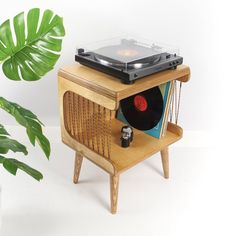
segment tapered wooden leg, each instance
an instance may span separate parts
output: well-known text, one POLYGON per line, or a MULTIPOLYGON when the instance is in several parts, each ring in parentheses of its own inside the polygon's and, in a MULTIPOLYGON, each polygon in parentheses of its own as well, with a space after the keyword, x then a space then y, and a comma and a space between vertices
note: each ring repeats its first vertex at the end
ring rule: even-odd
POLYGON ((119 182, 119 175, 110 175, 110 189, 111 205, 111 213, 114 214, 116 213, 117 209, 118 194, 119 182))
POLYGON ((74 172, 74 176, 73 181, 75 184, 79 182, 78 181, 80 173, 82 163, 83 159, 83 156, 78 152, 77 151, 75 157, 74 172))
POLYGON ((168 147, 167 147, 161 151, 162 167, 163 165, 164 176, 165 178, 169 178, 169 158, 168 151, 168 147))

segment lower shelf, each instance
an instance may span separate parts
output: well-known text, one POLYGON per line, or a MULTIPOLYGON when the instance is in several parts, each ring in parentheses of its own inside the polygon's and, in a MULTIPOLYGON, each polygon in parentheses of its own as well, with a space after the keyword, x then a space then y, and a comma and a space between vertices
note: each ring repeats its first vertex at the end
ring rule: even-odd
POLYGON ((122 148, 120 145, 120 134, 121 128, 124 124, 118 120, 114 119, 112 126, 112 132, 111 155, 111 160, 117 172, 122 172, 128 169, 142 161, 146 159, 152 155, 160 151, 171 144, 181 139, 182 135, 182 128, 174 124, 170 123, 168 125, 167 131, 165 136, 160 139, 157 139, 139 130, 134 129, 134 139, 129 148, 122 148))
POLYGON ((108 172, 112 174, 116 173, 120 173, 143 161, 152 155, 162 150, 173 143, 181 139, 182 135, 182 128, 172 123, 168 123, 167 131, 165 135, 161 139, 157 139, 141 131, 134 129, 134 139, 131 145, 127 148, 121 148, 120 143, 121 128, 124 124, 116 119, 115 118, 112 122, 111 152, 110 159, 104 157, 82 144, 77 141, 72 137, 69 134, 62 126, 62 141, 70 147, 99 166, 108 172))

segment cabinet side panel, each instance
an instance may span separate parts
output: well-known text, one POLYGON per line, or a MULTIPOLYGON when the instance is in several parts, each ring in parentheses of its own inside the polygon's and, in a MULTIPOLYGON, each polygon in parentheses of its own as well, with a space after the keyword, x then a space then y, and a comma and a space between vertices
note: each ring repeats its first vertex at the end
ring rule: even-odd
POLYGON ((80 143, 104 157, 110 159, 111 153, 111 129, 112 111, 85 98, 71 91, 66 91, 63 97, 63 111, 64 125, 66 130, 71 137, 80 143))

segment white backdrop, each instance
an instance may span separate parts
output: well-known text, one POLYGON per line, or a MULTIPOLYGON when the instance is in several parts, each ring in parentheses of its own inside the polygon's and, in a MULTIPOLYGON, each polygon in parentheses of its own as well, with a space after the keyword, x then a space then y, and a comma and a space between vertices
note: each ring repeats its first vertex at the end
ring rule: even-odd
MULTIPOLYGON (((21 104, 35 112, 47 126, 59 126, 57 95, 57 82, 56 77, 58 68, 66 64, 74 63, 75 46, 88 41, 94 41, 127 33, 178 46, 186 64, 190 65, 192 72, 191 81, 184 86, 181 107, 180 122, 184 128, 200 135, 187 136, 171 148, 171 178, 167 181, 160 176, 161 164, 158 153, 122 176, 119 199, 119 210, 117 216, 111 217, 108 211, 108 179, 97 167, 86 161, 83 165, 80 185, 74 186, 71 182, 74 153, 59 142, 52 142, 52 155, 49 163, 38 148, 34 149, 29 145, 31 157, 26 162, 44 173, 44 180, 39 184, 20 171, 16 178, 4 171, 0 170, 0 183, 3 187, 2 204, 3 219, 2 236, 22 235, 49 236, 72 235, 76 232, 81 235, 160 235, 165 236, 184 235, 236 235, 235 230, 236 194, 235 187, 236 171, 234 127, 235 115, 235 58, 236 26, 235 1, 231 0, 171 0, 88 0, 84 1, 46 0, 6 0, 0 9, 0 23, 22 11, 26 11, 33 7, 48 8, 53 10, 64 18, 66 33, 61 57, 55 69, 38 82, 16 82, 5 79, 0 69, 0 95, 21 104), (205 142, 201 135, 211 128, 216 131, 215 148, 197 145, 205 142), (196 138, 192 143, 192 136, 196 138)), ((0 111, 0 123, 11 125, 15 121, 0 111)), ((10 127, 9 132, 15 137, 14 131, 26 140, 25 131, 20 132, 14 127, 10 127)), ((60 137, 58 129, 47 137, 60 137)))
MULTIPOLYGON (((60 0, 54 1, 42 0, 37 3, 32 0, 8 0, 1 6, 0 13, 0 23, 22 11, 26 11, 33 7, 39 7, 43 9, 51 9, 64 18, 66 33, 63 45, 63 49, 61 57, 54 70, 41 80, 36 82, 18 82, 8 81, 0 71, 0 95, 19 103, 35 112, 46 125, 55 126, 59 124, 57 97, 57 81, 56 77, 58 68, 66 64, 74 63, 74 55, 76 47, 79 43, 89 42, 112 37, 125 33, 133 34, 143 38, 147 38, 168 44, 179 46, 181 55, 184 57, 184 63, 190 65, 192 72, 191 81, 183 87, 183 93, 181 107, 180 122, 186 129, 193 130, 205 130, 209 128, 212 123, 214 112, 219 113, 216 100, 219 95, 216 91, 221 87, 216 82, 220 74, 223 73, 222 65, 227 62, 220 57, 219 54, 229 53, 227 48, 230 39, 222 32, 230 28, 229 22, 233 24, 233 21, 228 21, 232 16, 229 12, 234 9, 229 7, 227 1, 223 4, 216 1, 193 1, 185 0, 173 1, 169 0, 163 1, 156 0, 136 1, 118 0, 114 1, 108 0, 90 1, 68 1, 60 0)), ((2 122, 6 124, 15 124, 15 122, 2 112, 0 114, 2 122)))

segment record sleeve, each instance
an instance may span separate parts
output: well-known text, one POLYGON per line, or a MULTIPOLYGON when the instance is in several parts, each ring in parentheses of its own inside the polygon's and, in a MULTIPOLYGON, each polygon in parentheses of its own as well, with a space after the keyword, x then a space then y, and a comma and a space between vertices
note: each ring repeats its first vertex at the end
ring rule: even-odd
MULTIPOLYGON (((163 103, 162 105, 156 106, 156 104, 154 105, 156 113, 160 113, 161 112, 159 119, 158 120, 156 115, 156 119, 153 119, 153 115, 154 114, 150 113, 150 116, 146 115, 143 116, 143 123, 144 127, 150 127, 150 129, 143 129, 138 128, 140 130, 158 139, 165 134, 166 129, 168 120, 170 102, 173 92, 173 82, 168 82, 159 86, 158 87, 158 91, 159 90, 162 97, 161 101, 157 94, 156 99, 157 103, 163 103), (156 122, 154 126, 153 120, 156 122)), ((135 123, 135 121, 140 122, 140 116, 137 120, 137 116, 133 116, 134 121, 130 122, 127 121, 131 119, 128 115, 127 117, 127 111, 130 109, 125 109, 125 113, 121 105, 117 113, 117 119, 118 119, 126 124, 131 126, 135 128, 137 128, 132 125, 137 123, 135 123)), ((137 109, 147 109, 148 105, 147 104, 146 106, 144 101, 142 101, 141 105, 142 106, 137 109)), ((135 95, 134 99, 138 97, 139 99, 143 96, 143 92, 135 95)), ((150 99, 155 101, 155 96, 150 99)), ((129 110, 132 112, 133 110, 134 109, 129 110)), ((134 102, 135 104, 135 99, 134 102)), ((122 100, 121 103, 122 104, 122 100)))

